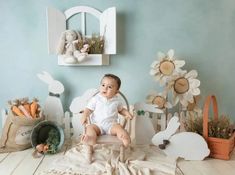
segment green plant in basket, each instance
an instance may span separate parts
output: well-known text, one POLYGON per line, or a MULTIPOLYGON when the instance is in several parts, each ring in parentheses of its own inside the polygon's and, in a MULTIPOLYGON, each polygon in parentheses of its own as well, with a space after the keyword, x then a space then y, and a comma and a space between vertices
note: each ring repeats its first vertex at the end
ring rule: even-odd
MULTIPOLYGON (((209 137, 213 137, 227 139, 231 137, 232 136, 234 127, 230 120, 228 116, 224 115, 222 115, 217 119, 219 120, 212 120, 210 119, 208 123, 208 133, 209 137)), ((185 129, 190 132, 195 132, 201 135, 203 135, 203 120, 202 116, 193 116, 189 117, 188 117, 185 122, 185 129)))
POLYGON ((209 136, 219 138, 229 139, 232 136, 233 132, 233 126, 230 122, 229 117, 225 115, 221 115, 217 121, 215 120, 213 120, 209 121, 209 126, 208 124, 209 130, 208 128, 209 132, 208 130, 209 133, 209 136))
POLYGON ((49 147, 47 151, 47 153, 51 154, 55 154, 57 152, 59 143, 60 143, 60 132, 59 134, 58 130, 54 129, 51 129, 48 134, 48 139, 47 137, 46 143, 49 147))
POLYGON ((89 45, 89 49, 88 53, 91 54, 102 54, 104 49, 104 37, 102 36, 96 35, 98 34, 92 34, 92 36, 90 37, 85 37, 81 40, 78 41, 77 46, 78 50, 81 50, 85 44, 88 44, 89 45))

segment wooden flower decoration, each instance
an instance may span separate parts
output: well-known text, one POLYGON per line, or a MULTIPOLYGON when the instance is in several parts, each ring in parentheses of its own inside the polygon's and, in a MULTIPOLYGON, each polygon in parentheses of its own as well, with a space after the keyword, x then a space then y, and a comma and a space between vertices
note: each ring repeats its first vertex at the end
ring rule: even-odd
POLYGON ((160 109, 170 108, 173 106, 167 101, 166 94, 167 93, 161 93, 154 92, 150 93, 146 98, 146 102, 149 104, 151 104, 158 105, 156 106, 160 109))
POLYGON ((178 75, 172 76, 172 78, 168 83, 167 88, 168 90, 172 89, 173 93, 173 104, 176 105, 179 101, 184 107, 188 106, 189 103, 193 103, 194 101, 194 96, 196 96, 200 94, 200 88, 199 90, 200 82, 197 78, 196 80, 197 75, 198 75, 196 70, 192 70, 189 72, 179 72, 178 75))
POLYGON ((172 48, 171 51, 170 49, 166 55, 164 53, 160 52, 158 54, 159 62, 158 60, 154 61, 151 65, 150 75, 154 76, 155 80, 160 82, 159 83, 162 85, 167 82, 170 77, 176 73, 180 71, 180 69, 185 63, 185 61, 183 60, 176 60, 174 57, 174 51, 172 48))
POLYGON ((201 113, 202 111, 198 105, 200 98, 200 97, 198 94, 197 96, 193 96, 193 102, 191 102, 193 103, 189 102, 187 107, 187 111, 198 112, 196 113, 201 113))

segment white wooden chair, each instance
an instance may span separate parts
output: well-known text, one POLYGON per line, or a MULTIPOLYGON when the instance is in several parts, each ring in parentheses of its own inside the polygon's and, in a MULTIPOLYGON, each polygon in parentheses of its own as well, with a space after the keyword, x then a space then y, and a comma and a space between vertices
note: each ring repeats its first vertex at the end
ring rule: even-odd
MULTIPOLYGON (((120 154, 119 152, 121 162, 124 162, 125 154, 124 149, 125 149, 123 144, 122 141, 117 138, 117 136, 107 135, 102 135, 97 137, 97 144, 110 144, 114 145, 114 144, 119 146, 120 154)), ((88 90, 85 94, 87 94, 82 96, 78 98, 76 103, 76 99, 73 101, 70 107, 70 109, 72 112, 76 110, 76 112, 82 114, 82 110, 78 111, 78 107, 79 108, 83 110, 85 106, 85 105, 91 97, 96 95, 98 94, 98 90, 94 91, 94 89, 90 89, 92 90, 88 90), (82 104, 78 104, 78 103, 80 103, 82 104), (76 107, 77 105, 77 109, 76 107)), ((130 130, 134 127, 131 127, 131 121, 120 115, 119 116, 119 122, 126 130, 129 134, 134 133, 133 131, 130 130)), ((85 147, 87 148, 87 157, 88 163, 91 163, 92 161, 93 146, 86 145, 85 147)), ((125 96, 120 91, 118 95, 123 100, 128 111, 130 111, 129 103, 128 102, 125 96)), ((89 118, 88 123, 92 123, 91 122, 89 118)))

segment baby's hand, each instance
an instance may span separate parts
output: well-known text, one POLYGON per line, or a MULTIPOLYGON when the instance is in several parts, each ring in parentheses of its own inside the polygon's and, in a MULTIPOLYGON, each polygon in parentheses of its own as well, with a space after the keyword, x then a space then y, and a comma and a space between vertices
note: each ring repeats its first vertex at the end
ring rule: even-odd
POLYGON ((129 113, 125 116, 128 117, 126 118, 133 119, 133 115, 129 113))

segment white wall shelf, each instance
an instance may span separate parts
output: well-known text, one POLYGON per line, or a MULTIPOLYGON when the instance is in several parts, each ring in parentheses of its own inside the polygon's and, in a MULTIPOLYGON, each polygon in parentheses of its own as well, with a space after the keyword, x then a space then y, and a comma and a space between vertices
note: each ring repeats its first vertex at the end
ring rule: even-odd
POLYGON ((109 8, 101 12, 91 7, 85 6, 77 6, 66 10, 66 11, 62 12, 56 9, 49 7, 47 9, 47 18, 48 40, 48 50, 49 54, 56 54, 56 49, 61 35, 65 30, 69 30, 66 27, 69 18, 80 13, 81 15, 81 19, 80 23, 81 29, 80 33, 84 36, 86 36, 86 12, 95 17, 98 18, 100 26, 99 25, 100 32, 100 36, 104 36, 104 49, 103 54, 89 54, 83 62, 70 64, 63 62, 63 55, 58 55, 58 65, 67 66, 74 66, 105 65, 109 65, 109 55, 116 54, 116 8, 114 7, 109 8))
POLYGON ((69 64, 64 62, 63 60, 63 56, 61 55, 58 56, 58 65, 63 66, 94 66, 109 65, 109 55, 103 54, 89 54, 84 61, 80 62, 81 63, 77 63, 69 64))

